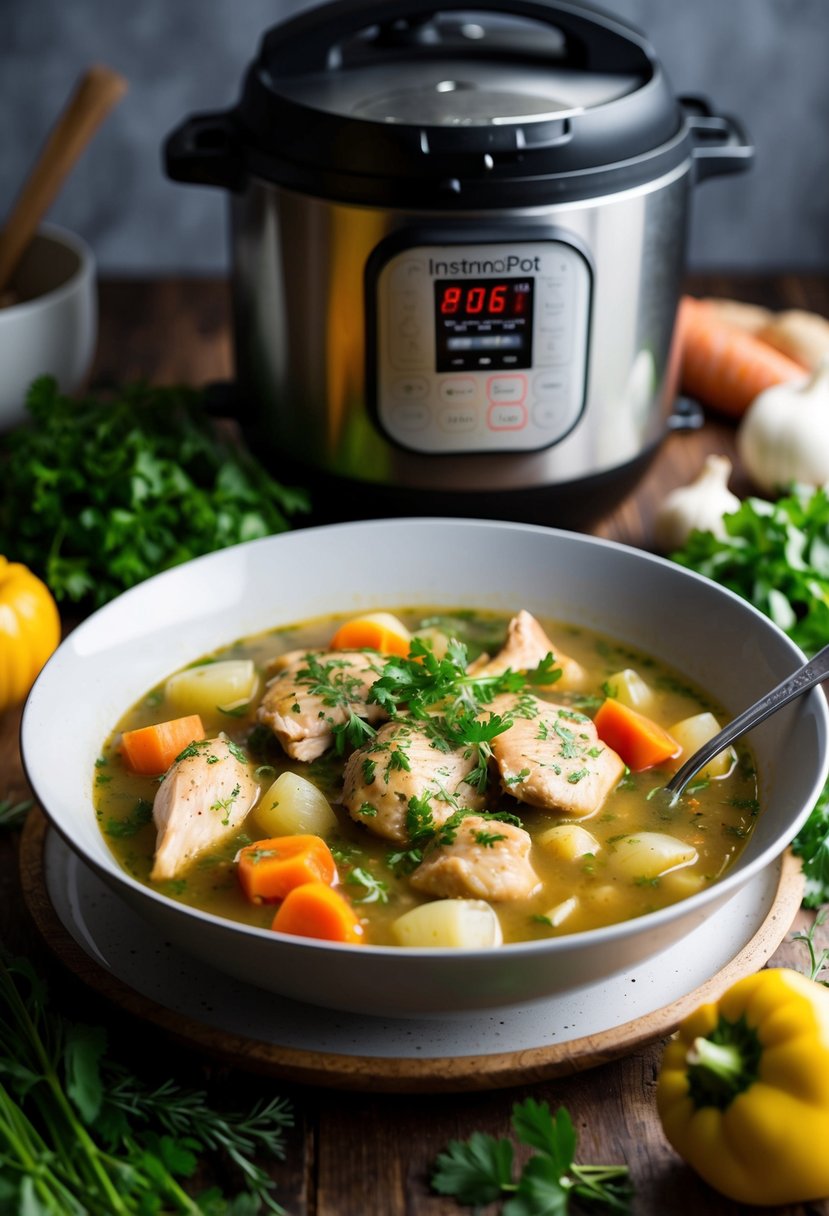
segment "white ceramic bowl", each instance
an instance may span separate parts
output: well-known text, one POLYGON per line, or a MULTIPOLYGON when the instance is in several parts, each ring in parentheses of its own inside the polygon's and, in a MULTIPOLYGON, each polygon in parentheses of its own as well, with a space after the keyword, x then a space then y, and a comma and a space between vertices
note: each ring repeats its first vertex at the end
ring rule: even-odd
POLYGON ((25 400, 29 385, 40 375, 49 374, 55 377, 62 392, 72 393, 81 387, 91 365, 97 337, 97 305, 95 261, 91 250, 80 238, 52 225, 42 227, 30 243, 17 268, 11 284, 17 302, 0 309, 0 432, 26 420, 25 400))
POLYGON ((95 760, 116 719, 154 684, 178 667, 239 636, 336 611, 435 605, 530 611, 597 630, 667 661, 735 714, 797 667, 804 656, 775 625, 736 596, 666 560, 599 539, 538 527, 482 521, 416 519, 353 523, 298 531, 238 546, 204 557, 149 580, 95 613, 68 637, 42 671, 25 707, 21 736, 24 762, 35 793, 53 824, 74 850, 123 897, 176 944, 241 980, 311 1003, 369 1014, 402 1015, 481 1009, 549 996, 625 970, 678 942, 782 851, 808 815, 827 775, 827 705, 819 689, 779 712, 751 734, 759 775, 762 810, 747 847, 733 868, 714 887, 670 907, 608 928, 487 951, 343 946, 251 929, 181 905, 133 880, 115 861, 99 831, 91 801, 95 760))

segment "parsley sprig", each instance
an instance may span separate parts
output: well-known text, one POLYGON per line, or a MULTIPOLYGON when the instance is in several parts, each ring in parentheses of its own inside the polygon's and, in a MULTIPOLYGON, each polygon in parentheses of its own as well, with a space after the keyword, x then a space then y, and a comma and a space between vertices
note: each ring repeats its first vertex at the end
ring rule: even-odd
POLYGON ((627 1165, 592 1166, 575 1164, 577 1137, 569 1112, 561 1106, 553 1116, 548 1104, 529 1098, 513 1106, 512 1127, 518 1142, 534 1151, 516 1179, 514 1168, 514 1146, 511 1140, 477 1132, 465 1141, 454 1141, 437 1157, 431 1185, 439 1193, 453 1196, 462 1204, 480 1206, 505 1198, 501 1216, 564 1216, 570 1209, 571 1200, 582 1200, 593 1208, 601 1207, 610 1212, 629 1213, 632 1194, 627 1165))
POLYGON ((424 723, 437 744, 454 748, 468 747, 475 754, 475 765, 464 781, 481 792, 486 788, 492 739, 510 728, 514 719, 509 713, 480 716, 499 694, 525 692, 529 686, 549 686, 562 675, 551 653, 529 672, 506 671, 494 674, 479 674, 468 671, 467 647, 457 638, 450 639, 445 656, 439 658, 427 642, 415 636, 407 658, 391 658, 384 663, 380 677, 372 684, 367 700, 377 703, 393 718, 403 714, 424 723))
POLYGON ((184 387, 125 386, 112 396, 74 400, 61 395, 53 378, 42 377, 34 382, 26 399, 31 421, 5 435, 0 443, 0 552, 11 553, 43 577, 57 599, 96 607, 153 574, 210 551, 284 530, 291 516, 308 508, 304 494, 275 482, 247 450, 221 434, 206 414, 202 392, 184 387))
POLYGON ((467 671, 468 659, 466 646, 456 638, 450 639, 445 656, 439 658, 427 642, 415 636, 411 644, 409 658, 390 658, 384 664, 381 676, 372 686, 368 699, 379 704, 393 717, 402 705, 412 717, 426 719, 439 707, 448 719, 457 721, 464 712, 471 719, 500 693, 523 691, 529 685, 550 685, 561 675, 552 655, 547 655, 534 671, 525 673, 508 670, 495 674, 479 674, 467 671))

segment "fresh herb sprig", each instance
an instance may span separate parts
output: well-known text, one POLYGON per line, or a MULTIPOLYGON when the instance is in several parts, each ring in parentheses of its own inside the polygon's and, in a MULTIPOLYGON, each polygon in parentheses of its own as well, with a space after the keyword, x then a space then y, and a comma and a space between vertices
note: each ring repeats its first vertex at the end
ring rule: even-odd
POLYGON ((245 1115, 212 1110, 204 1092, 185 1089, 169 1079, 154 1089, 108 1058, 103 1028, 72 1024, 49 1009, 46 988, 27 960, 0 958, 0 1121, 0 1210, 35 1216, 217 1216, 252 1216, 263 1211, 283 1212, 272 1193, 273 1184, 254 1158, 261 1152, 280 1158, 284 1153, 283 1134, 293 1121, 289 1107, 280 1099, 257 1105, 245 1115), (185 1185, 198 1168, 199 1155, 221 1150, 239 1170, 243 1188, 236 1196, 225 1196, 216 1186, 192 1196, 185 1185))
POLYGON ((439 1193, 453 1196, 462 1204, 478 1206, 505 1199, 501 1216, 565 1216, 574 1201, 615 1213, 629 1213, 632 1193, 627 1165, 595 1166, 575 1164, 577 1137, 569 1112, 561 1106, 553 1116, 548 1104, 530 1098, 513 1106, 512 1128, 519 1143, 534 1151, 516 1178, 514 1167, 514 1146, 511 1140, 477 1132, 465 1141, 453 1141, 436 1159, 431 1185, 439 1193))
POLYGON ((829 948, 825 947, 819 950, 815 941, 816 932, 826 921, 829 914, 829 908, 824 908, 818 914, 805 932, 797 932, 792 935, 792 942, 802 942, 807 948, 809 959, 809 967, 808 978, 824 986, 829 987, 829 980, 819 978, 829 965, 829 948))
POLYGON ((11 553, 43 577, 57 599, 96 607, 151 575, 208 552, 286 529, 290 517, 308 507, 304 494, 275 482, 244 448, 220 434, 205 412, 202 392, 182 387, 127 386, 112 396, 74 400, 61 395, 53 378, 43 377, 34 382, 26 399, 31 421, 7 434, 0 442, 0 552, 11 553))
POLYGON ((511 713, 497 714, 490 711, 487 719, 481 716, 483 709, 502 693, 522 693, 530 686, 549 686, 562 675, 550 653, 535 668, 527 672, 508 670, 494 674, 469 673, 466 646, 456 638, 450 639, 445 656, 439 658, 428 643, 415 636, 407 658, 391 658, 385 662, 380 676, 371 686, 367 700, 377 703, 393 717, 401 715, 421 721, 439 744, 453 748, 468 747, 475 756, 475 764, 465 782, 482 792, 486 785, 492 740, 512 726, 511 713))
POLYGON ((392 717, 402 705, 410 716, 421 719, 428 718, 438 706, 449 719, 465 711, 472 717, 501 693, 522 691, 529 685, 552 685, 562 672, 555 667, 553 656, 549 655, 533 670, 525 673, 508 670, 495 674, 481 674, 467 671, 468 659, 466 646, 456 638, 450 639, 445 656, 439 658, 424 640, 414 637, 411 644, 409 658, 390 658, 384 664, 382 672, 369 691, 369 700, 382 706, 392 717))

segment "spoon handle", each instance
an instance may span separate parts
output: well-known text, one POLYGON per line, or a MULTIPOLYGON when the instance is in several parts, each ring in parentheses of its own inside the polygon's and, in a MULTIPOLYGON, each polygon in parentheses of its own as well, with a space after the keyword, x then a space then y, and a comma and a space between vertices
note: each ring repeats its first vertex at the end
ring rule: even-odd
POLYGON ((53 202, 64 180, 100 124, 125 91, 128 84, 122 76, 107 67, 94 65, 83 74, 52 129, 35 164, 25 182, 10 214, 0 233, 0 292, 5 288, 42 218, 53 202))
POLYGON ((792 700, 800 696, 829 676, 829 644, 816 654, 817 655, 730 722, 726 727, 694 753, 680 768, 665 788, 677 797, 695 774, 726 747, 792 700))

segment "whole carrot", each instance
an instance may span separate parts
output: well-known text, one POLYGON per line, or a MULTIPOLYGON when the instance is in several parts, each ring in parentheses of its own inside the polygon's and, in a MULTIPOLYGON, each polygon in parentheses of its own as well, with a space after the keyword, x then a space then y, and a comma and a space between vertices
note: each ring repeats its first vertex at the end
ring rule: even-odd
POLYGON ((716 309, 687 296, 681 300, 678 321, 681 350, 681 390, 705 405, 733 418, 740 418, 759 393, 772 386, 787 381, 805 378, 803 367, 754 335, 723 320, 716 309))

